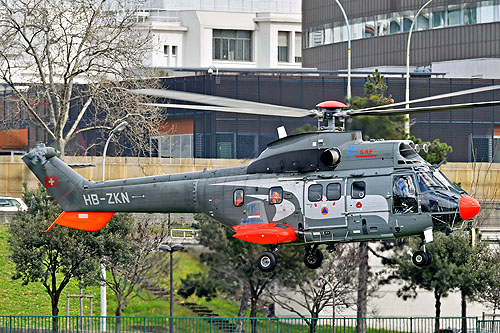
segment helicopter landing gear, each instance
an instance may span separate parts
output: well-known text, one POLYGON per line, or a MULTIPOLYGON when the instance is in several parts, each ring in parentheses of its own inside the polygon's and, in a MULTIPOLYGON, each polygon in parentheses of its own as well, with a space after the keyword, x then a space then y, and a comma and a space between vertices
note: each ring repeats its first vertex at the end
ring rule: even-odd
POLYGON ((262 253, 258 256, 257 263, 258 268, 262 271, 265 272, 270 272, 274 270, 277 264, 277 260, 276 256, 279 250, 280 246, 278 246, 272 251, 266 251, 262 253))
POLYGON ((321 251, 318 249, 318 245, 316 245, 312 247, 308 246, 306 247, 304 255, 304 263, 308 268, 312 269, 316 269, 320 267, 322 263, 323 259, 323 255, 321 251))
MULTIPOLYGON (((431 252, 427 251, 425 246, 427 239, 431 239, 433 238, 428 236, 430 235, 425 235, 426 231, 428 233, 427 229, 422 236, 421 234, 421 236, 422 240, 420 246, 423 250, 416 251, 412 256, 412 260, 415 265, 419 267, 429 266, 432 262, 433 260, 433 256, 431 252)), ((432 230, 431 228, 431 232, 432 234, 432 230)))
POLYGON ((413 254, 412 259, 413 262, 416 266, 421 267, 428 266, 432 263, 433 257, 431 252, 417 251, 413 254))

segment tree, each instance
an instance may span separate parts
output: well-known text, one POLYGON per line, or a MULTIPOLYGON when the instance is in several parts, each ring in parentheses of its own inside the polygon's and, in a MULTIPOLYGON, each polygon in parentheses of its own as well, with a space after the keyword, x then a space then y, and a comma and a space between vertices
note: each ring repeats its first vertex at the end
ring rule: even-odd
MULTIPOLYGON (((117 307, 114 314, 118 317, 122 316, 130 301, 150 286, 152 282, 159 274, 163 274, 166 270, 161 266, 163 255, 157 251, 160 244, 166 241, 168 234, 165 222, 154 222, 146 216, 136 221, 131 214, 116 214, 110 222, 101 230, 95 233, 95 240, 99 245, 103 261, 111 276, 106 282, 107 286, 115 293, 117 301, 117 307)), ((117 327, 120 324, 118 320, 117 327)))
MULTIPOLYGON (((304 267, 298 268, 300 262, 297 247, 289 246, 284 246, 280 249, 279 256, 280 263, 273 272, 267 273, 260 271, 255 262, 257 256, 267 248, 262 246, 248 243, 232 237, 233 232, 208 216, 196 213, 195 218, 198 222, 195 227, 200 230, 200 244, 208 248, 210 252, 201 254, 201 261, 209 267, 209 276, 212 281, 224 281, 217 284, 219 290, 226 292, 234 297, 239 297, 240 303, 238 317, 245 317, 250 301, 250 317, 256 317, 260 298, 268 286, 279 276, 281 281, 299 281, 291 276, 304 267)), ((256 322, 252 319, 252 331, 256 330, 256 322)), ((238 324, 238 331, 242 330, 242 320, 238 324)))
POLYGON ((45 189, 41 186, 34 190, 29 190, 24 183, 23 199, 28 207, 27 212, 19 212, 9 225, 11 257, 16 266, 16 273, 13 278, 20 279, 26 285, 32 282, 41 282, 51 299, 51 304, 53 320, 53 331, 57 332, 58 326, 59 302, 61 294, 72 278, 81 279, 95 277, 99 266, 97 249, 90 233, 63 227, 57 225, 48 232, 42 232, 48 228, 61 212, 60 207, 48 195, 45 189))
POLYGON ((323 262, 322 266, 317 270, 308 270, 302 271, 302 275, 300 279, 282 284, 282 279, 279 279, 279 290, 274 290, 270 292, 271 298, 284 309, 294 313, 303 318, 308 323, 310 332, 315 332, 318 318, 321 311, 329 307, 333 308, 332 318, 335 318, 336 307, 347 308, 354 306, 353 297, 357 287, 355 282, 357 273, 357 248, 353 245, 339 244, 336 249, 333 255, 323 262), (309 317, 303 314, 303 310, 307 310, 309 317))
POLYGON ((416 144, 420 145, 424 144, 428 146, 428 151, 420 150, 419 155, 430 164, 436 165, 446 160, 446 157, 448 153, 452 152, 452 147, 443 142, 442 144, 439 139, 435 139, 432 143, 428 142, 424 142, 419 138, 413 137, 409 138, 416 144))
MULTIPOLYGON (((491 264, 491 256, 489 248, 484 244, 480 243, 475 246, 471 246, 470 239, 467 233, 456 231, 450 237, 437 232, 435 241, 427 245, 427 249, 433 254, 433 261, 431 265, 423 269, 414 265, 408 255, 403 251, 396 255, 396 260, 399 265, 397 272, 399 276, 406 284, 398 291, 398 295, 404 299, 417 296, 416 289, 418 287, 428 290, 433 291, 435 299, 435 331, 439 332, 439 319, 441 312, 441 298, 447 296, 451 290, 460 290, 462 299, 461 316, 466 318, 466 305, 467 299, 472 299, 481 292, 485 291, 487 285, 494 282, 494 277, 496 266, 491 264)), ((419 243, 415 238, 410 243, 413 250, 419 248, 419 243)), ((466 331, 466 321, 464 319, 461 330, 466 331)))
POLYGON ((25 113, 41 128, 64 156, 67 144, 78 135, 93 130, 109 130, 122 121, 127 119, 131 128, 126 134, 133 143, 135 138, 142 138, 155 129, 152 125, 159 120, 161 115, 157 109, 142 105, 148 98, 127 93, 125 89, 139 83, 132 81, 119 84, 120 80, 127 79, 137 74, 144 74, 142 63, 149 39, 146 33, 138 28, 135 18, 137 8, 142 4, 140 0, 133 1, 79 0, 72 1, 46 0, 4 1, 0 2, 0 78, 7 83, 20 104, 18 119, 25 113))
POLYGON ((484 285, 484 289, 475 295, 474 300, 484 303, 489 304, 492 309, 494 314, 496 314, 496 310, 500 309, 500 252, 497 248, 491 251, 489 263, 491 271, 491 275, 489 281, 484 285))

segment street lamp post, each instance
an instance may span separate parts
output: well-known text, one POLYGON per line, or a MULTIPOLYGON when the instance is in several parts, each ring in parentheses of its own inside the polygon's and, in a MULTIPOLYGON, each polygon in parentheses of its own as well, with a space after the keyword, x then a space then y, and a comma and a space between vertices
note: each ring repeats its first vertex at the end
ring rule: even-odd
MULTIPOLYGON (((434 0, 429 0, 418 10, 414 18, 410 27, 407 43, 406 58, 406 87, 405 94, 406 108, 409 108, 409 99, 410 95, 409 90, 409 86, 410 76, 409 72, 410 52, 410 46, 413 29, 419 15, 425 7, 426 7, 434 0)), ((410 131, 409 118, 409 114, 405 114, 405 133, 409 135, 410 131)))
POLYGON ((347 100, 350 100, 351 96, 351 34, 350 27, 347 16, 344 9, 339 0, 335 0, 338 6, 339 6, 344 17, 347 29, 348 41, 348 73, 347 94, 347 100))
MULTIPOLYGON (((106 289, 106 270, 105 266, 103 262, 101 262, 101 277, 102 279, 100 285, 100 314, 101 318, 100 325, 100 330, 105 333, 106 329, 107 306, 106 289)), ((126 121, 123 121, 112 130, 110 135, 106 141, 103 153, 102 170, 102 182, 106 181, 105 180, 105 161, 107 149, 110 141, 113 136, 118 133, 124 130, 128 124, 126 121)))
POLYGON ((169 252, 170 256, 170 287, 169 285, 170 291, 170 308, 169 329, 169 333, 173 333, 173 252, 182 250, 185 248, 180 244, 173 244, 172 246, 165 244, 161 244, 158 249, 161 251, 168 252, 169 252))

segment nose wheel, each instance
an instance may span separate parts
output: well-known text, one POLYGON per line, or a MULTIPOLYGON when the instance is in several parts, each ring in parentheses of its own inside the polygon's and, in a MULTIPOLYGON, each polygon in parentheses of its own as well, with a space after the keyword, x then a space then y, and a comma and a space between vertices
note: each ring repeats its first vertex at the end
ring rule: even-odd
POLYGON ((413 263, 417 266, 421 267, 428 266, 432 263, 433 257, 431 253, 432 252, 417 251, 413 254, 412 259, 413 263))
POLYGON ((312 269, 316 269, 320 267, 322 263, 323 259, 323 253, 319 250, 317 245, 313 246, 315 247, 306 247, 306 249, 304 255, 304 263, 308 268, 312 269))

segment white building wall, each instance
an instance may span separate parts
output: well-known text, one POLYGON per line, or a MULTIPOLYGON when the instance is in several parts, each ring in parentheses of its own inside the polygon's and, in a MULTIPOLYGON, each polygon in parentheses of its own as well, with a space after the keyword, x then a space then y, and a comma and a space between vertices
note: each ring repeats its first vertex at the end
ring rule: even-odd
POLYGON ((202 68, 213 66, 220 68, 300 68, 302 63, 295 63, 295 33, 301 32, 301 19, 300 14, 282 14, 266 13, 210 11, 200 10, 181 10, 174 13, 157 11, 150 13, 144 13, 141 17, 145 19, 142 29, 150 29, 153 36, 152 43, 152 52, 145 60, 146 64, 155 68, 173 68, 177 67, 202 68), (252 32, 252 61, 237 61, 217 60, 213 59, 213 39, 212 33, 214 29, 229 30, 244 30, 252 32), (289 62, 278 62, 278 31, 285 31, 289 33, 289 62), (169 45, 169 55, 164 54, 164 45, 169 45), (172 55, 172 46, 177 46, 177 56, 172 55))

